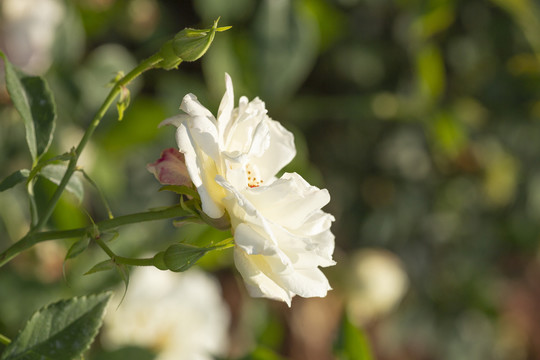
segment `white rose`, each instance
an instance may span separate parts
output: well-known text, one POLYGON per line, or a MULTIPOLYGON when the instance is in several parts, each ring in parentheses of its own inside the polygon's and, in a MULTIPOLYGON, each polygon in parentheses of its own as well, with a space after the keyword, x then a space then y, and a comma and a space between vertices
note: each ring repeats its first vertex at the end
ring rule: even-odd
POLYGON ((221 296, 221 289, 217 280, 206 273, 196 269, 191 269, 183 273, 166 272, 150 267, 137 267, 131 273, 130 284, 124 299, 122 300, 123 288, 119 289, 110 305, 105 317, 104 333, 102 338, 105 346, 110 349, 131 345, 145 347, 156 352, 156 360, 211 360, 216 355, 226 355, 230 315, 229 309, 221 296))
POLYGON ((333 217, 320 209, 330 201, 329 192, 309 185, 300 175, 287 173, 277 180, 276 174, 293 159, 296 153, 292 134, 275 121, 269 118, 263 102, 257 98, 249 102, 246 97, 241 97, 238 108, 234 108, 233 86, 230 77, 226 75, 226 92, 219 107, 217 119, 191 93, 184 97, 181 108, 185 113, 162 122, 177 126, 176 136, 179 149, 184 155, 189 174, 201 197, 203 211, 212 218, 220 218, 226 210, 230 216, 235 242, 235 263, 244 280, 251 295, 284 301, 290 306, 292 296, 299 295, 304 297, 325 296, 330 287, 326 278, 318 267, 335 265, 332 256, 334 245, 334 237, 330 230, 333 217))

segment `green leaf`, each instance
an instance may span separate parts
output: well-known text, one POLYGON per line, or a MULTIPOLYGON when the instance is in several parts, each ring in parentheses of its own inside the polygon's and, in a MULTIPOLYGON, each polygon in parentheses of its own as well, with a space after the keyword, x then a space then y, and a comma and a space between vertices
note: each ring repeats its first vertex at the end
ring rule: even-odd
POLYGON ((116 264, 115 268, 125 285, 125 288, 121 301, 122 302, 127 292, 129 284, 129 267, 123 264, 116 264))
POLYGON ((88 236, 84 236, 84 237, 72 244, 65 256, 65 261, 76 257, 86 250, 87 249, 90 242, 90 238, 88 236))
POLYGON ((100 239, 105 242, 111 242, 115 240, 119 237, 119 235, 118 231, 114 230, 109 230, 111 231, 103 232, 100 235, 100 239))
POLYGON ((46 81, 42 77, 36 76, 29 76, 21 72, 12 65, 1 51, 0 56, 4 61, 5 72, 7 89, 14 105, 23 120, 25 126, 27 143, 33 160, 36 160, 47 151, 52 141, 53 133, 55 128, 56 112, 54 100, 46 81))
POLYGON ((261 2, 254 21, 254 38, 257 42, 253 44, 252 61, 256 59, 254 63, 257 77, 260 81, 258 94, 270 103, 284 102, 297 90, 307 77, 312 69, 318 54, 319 40, 319 26, 313 12, 304 4, 308 2, 284 2, 283 6, 277 7, 271 1, 261 2))
POLYGON ((285 360, 287 359, 283 357, 276 353, 272 350, 266 347, 262 346, 259 346, 249 354, 244 357, 243 357, 239 360, 285 360))
POLYGON ((111 219, 114 217, 111 210, 110 206, 104 194, 101 189, 89 175, 82 169, 78 170, 81 172, 83 176, 97 191, 104 206, 105 207, 108 214, 109 219, 111 219))
POLYGON ((74 155, 71 153, 63 153, 65 154, 58 155, 46 160, 39 161, 32 169, 29 175, 29 179, 27 181, 34 179, 34 177, 38 175, 41 170, 48 165, 53 164, 58 161, 67 161, 71 159, 74 155))
POLYGON ((364 332, 359 329, 352 324, 349 319, 345 316, 342 321, 342 324, 338 338, 334 347, 336 355, 338 360, 373 360, 373 358, 368 339, 364 332))
POLYGON ((209 248, 205 248, 197 247, 192 245, 179 243, 181 244, 175 244, 168 247, 163 256, 163 261, 166 267, 170 270, 176 272, 180 272, 188 270, 191 267, 203 256, 209 251, 213 249, 209 248))
POLYGON ((100 360, 123 360, 127 359, 134 360, 152 360, 156 358, 156 355, 149 349, 141 348, 132 346, 122 348, 109 352, 103 352, 99 353, 97 358, 100 360))
POLYGON ((443 57, 440 50, 437 46, 430 44, 426 44, 417 54, 416 64, 417 66, 418 77, 421 93, 431 100, 436 100, 440 98, 446 86, 446 77, 443 57))
POLYGON ((285 358, 279 355, 270 349, 269 349, 265 347, 259 346, 253 352, 250 356, 251 359, 256 360, 285 360, 285 358))
POLYGON ((171 191, 181 195, 186 195, 196 199, 200 199, 198 192, 194 189, 184 185, 164 185, 158 190, 161 191, 171 191))
POLYGON ((110 259, 105 260, 99 263, 94 266, 83 275, 87 275, 103 271, 112 270, 115 266, 114 262, 110 259))
MULTIPOLYGON (((55 184, 59 185, 67 169, 67 165, 61 164, 51 164, 46 166, 40 170, 39 174, 55 184)), ((80 178, 75 174, 74 174, 69 181, 66 187, 66 190, 75 196, 80 203, 82 201, 84 194, 84 190, 82 182, 80 178)))
POLYGON ((0 192, 7 190, 21 182, 25 181, 28 177, 30 173, 30 171, 26 169, 22 169, 13 173, 0 182, 0 192))
POLYGON ((54 303, 38 311, 34 314, 20 333, 4 351, 0 360, 70 360, 79 356, 89 347, 101 326, 105 308, 112 293, 102 293, 89 296, 72 298, 54 303))

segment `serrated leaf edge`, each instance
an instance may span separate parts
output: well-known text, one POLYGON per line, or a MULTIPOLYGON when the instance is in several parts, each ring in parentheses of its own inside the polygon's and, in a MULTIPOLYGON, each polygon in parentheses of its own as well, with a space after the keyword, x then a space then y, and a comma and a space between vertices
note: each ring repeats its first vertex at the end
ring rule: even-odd
POLYGON ((35 312, 33 314, 25 324, 24 326, 8 346, 3 352, 0 360, 17 360, 21 353, 12 355, 14 356, 6 357, 4 356, 8 351, 11 347, 16 346, 19 338, 29 324, 33 321, 35 317, 39 316, 41 313, 54 306, 72 301, 76 299, 78 300, 85 301, 93 297, 97 297, 105 295, 104 299, 105 303, 104 306, 104 310, 101 314, 99 320, 99 324, 96 328, 91 334, 90 340, 84 347, 81 351, 81 354, 88 350, 93 341, 98 333, 103 323, 103 320, 108 302, 109 302, 112 296, 112 291, 106 291, 101 293, 77 297, 73 297, 69 299, 63 299, 49 304, 39 309, 35 312))

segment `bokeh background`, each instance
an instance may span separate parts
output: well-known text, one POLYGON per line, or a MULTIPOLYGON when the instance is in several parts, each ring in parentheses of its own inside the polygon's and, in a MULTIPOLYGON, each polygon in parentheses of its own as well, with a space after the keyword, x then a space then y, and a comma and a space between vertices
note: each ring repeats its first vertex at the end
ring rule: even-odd
MULTIPOLYGON (((374 359, 540 359, 540 161, 540 5, 532 0, 207 0, 178 1, 132 0, 0 0, 0 48, 24 71, 45 76, 54 92, 59 116, 51 156, 69 150, 76 143, 108 91, 107 84, 119 70, 126 72, 184 27, 208 27, 220 15, 220 24, 234 27, 219 35, 202 61, 182 64, 177 71, 154 70, 132 85, 132 102, 121 123, 111 110, 83 154, 81 164, 99 186, 117 215, 176 203, 176 196, 158 192, 159 184, 145 168, 165 148, 174 146, 174 129, 156 128, 160 121, 177 113, 182 97, 190 92, 214 112, 224 91, 224 71, 232 75, 236 96, 261 97, 272 117, 294 132, 299 155, 286 170, 298 172, 314 185, 328 188, 333 199, 325 210, 335 215, 336 266, 325 270, 334 289, 325 299, 294 299, 292 308, 272 301, 249 298, 233 266, 230 250, 204 256, 198 268, 213 278, 226 313, 219 322, 227 334, 220 358, 331 359, 340 354, 340 332, 352 324, 365 333, 374 359)), ((0 332, 13 337, 34 310, 60 298, 122 285, 115 273, 82 276, 93 265, 106 256, 96 247, 63 265, 66 250, 73 241, 48 242, 22 255, 0 270, 0 332)), ((169 221, 124 227, 111 246, 126 257, 156 252, 179 240, 227 238, 228 234, 194 224, 176 229, 169 221)), ((4 88, 0 93, 0 178, 31 164, 21 123, 4 88)), ((83 226, 107 216, 96 190, 88 185, 82 205, 66 194, 49 225, 61 229, 83 226)), ((27 201, 22 186, 0 194, 0 249, 23 236, 28 226, 27 201)), ((88 355, 88 359, 149 359, 164 349, 166 341, 133 344, 120 350, 108 349, 105 332, 88 355)), ((43 180, 38 183, 38 201, 45 201, 55 186, 43 180)), ((186 321, 176 325, 195 329, 199 325, 186 321)))

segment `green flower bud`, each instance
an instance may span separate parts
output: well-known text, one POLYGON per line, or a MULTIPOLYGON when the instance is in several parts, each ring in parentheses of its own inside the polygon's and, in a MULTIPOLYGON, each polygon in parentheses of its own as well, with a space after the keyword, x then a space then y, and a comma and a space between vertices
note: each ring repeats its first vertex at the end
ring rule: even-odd
POLYGON ((163 61, 158 66, 168 70, 177 67, 182 61, 186 61, 190 62, 198 59, 204 55, 213 41, 216 32, 220 32, 225 31, 231 28, 230 26, 222 27, 217 28, 219 17, 214 23, 213 27, 209 29, 191 29, 187 28, 177 33, 173 39, 164 44, 160 50, 160 54, 163 58, 163 61))
POLYGON ((165 252, 163 251, 156 254, 153 259, 153 265, 157 268, 161 270, 168 270, 168 268, 165 262, 164 258, 165 252))
POLYGON ((164 44, 160 50, 159 54, 161 55, 163 59, 157 66, 167 70, 176 69, 183 60, 177 56, 174 51, 173 46, 173 40, 169 40, 164 44))

